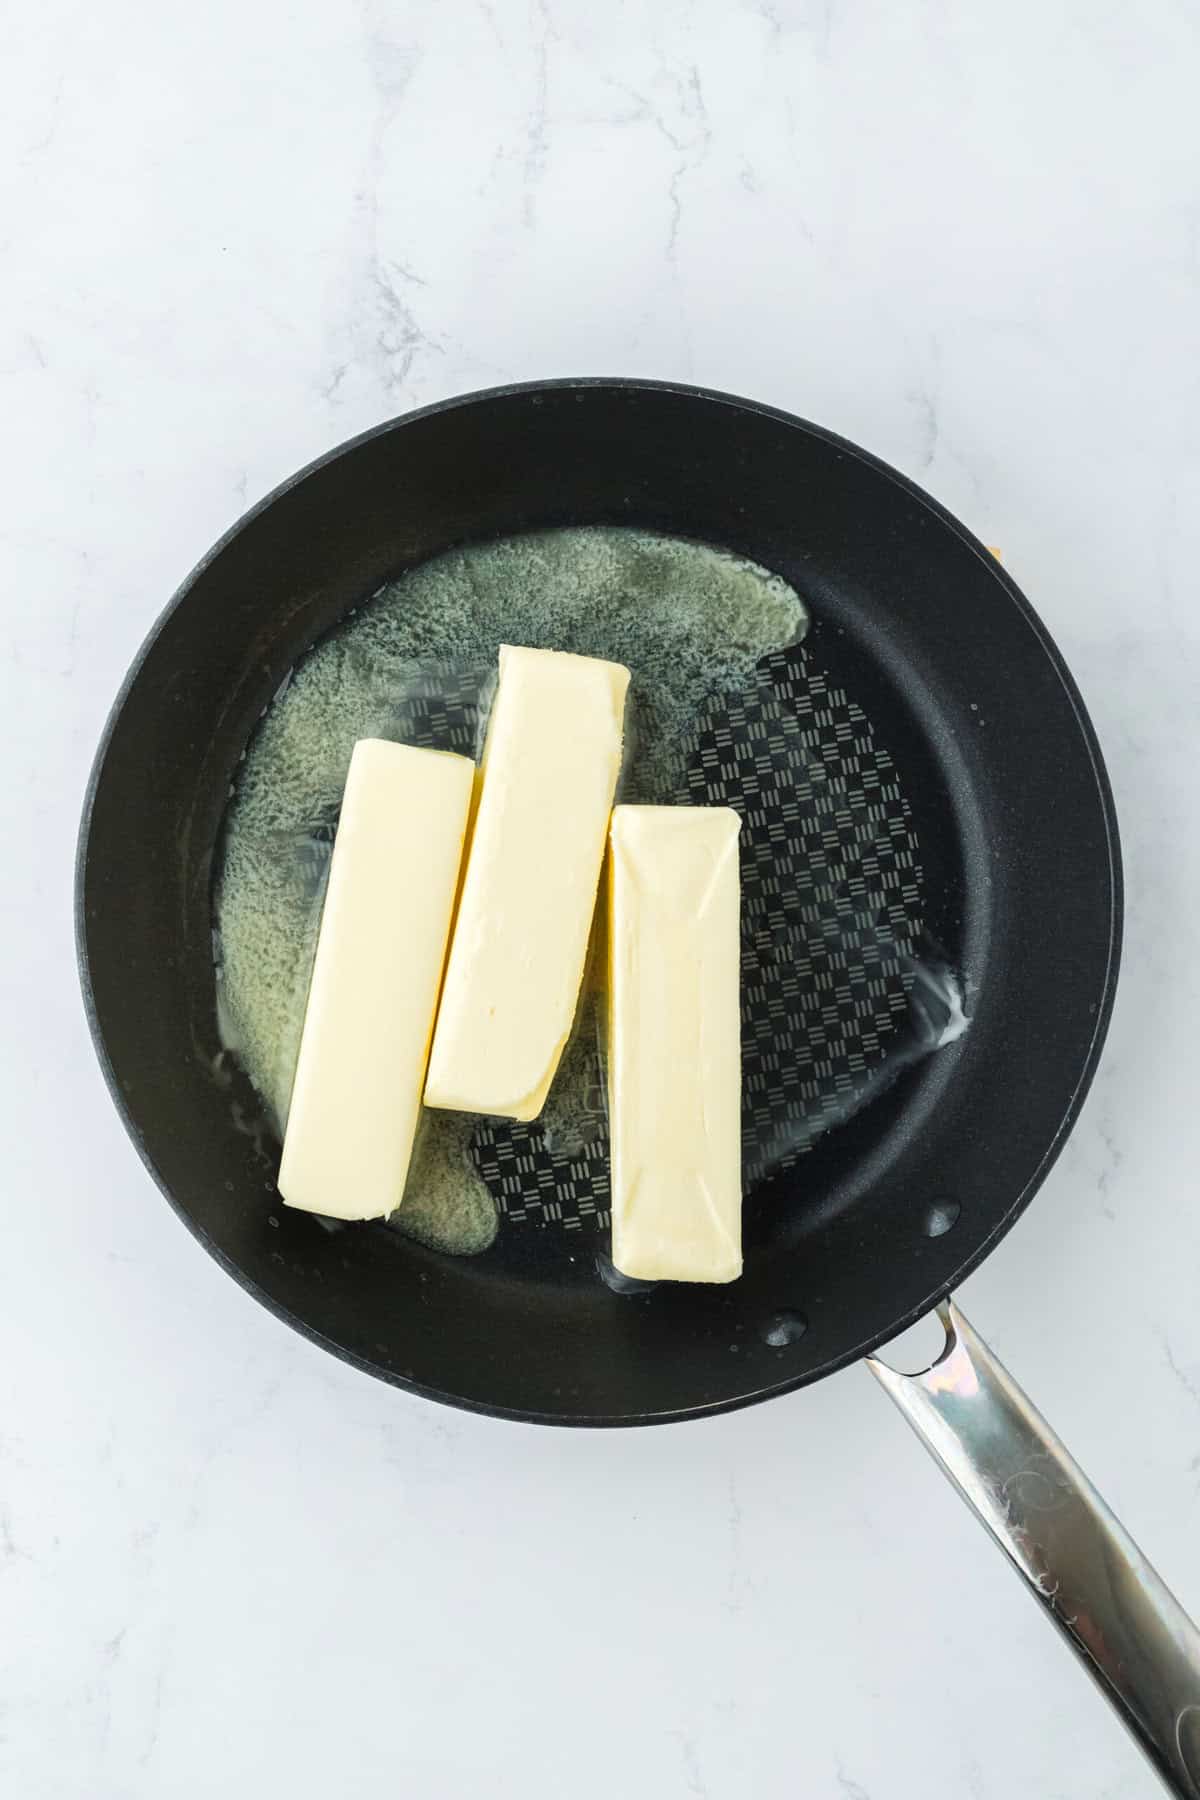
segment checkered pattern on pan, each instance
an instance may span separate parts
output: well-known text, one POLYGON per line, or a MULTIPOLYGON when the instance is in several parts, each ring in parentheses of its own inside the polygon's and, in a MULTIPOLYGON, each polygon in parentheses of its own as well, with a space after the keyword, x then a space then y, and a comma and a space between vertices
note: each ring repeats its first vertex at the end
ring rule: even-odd
MULTIPOLYGON (((755 687, 725 700, 703 722, 677 798, 687 804, 731 804, 742 814, 742 974, 743 1156, 747 1191, 769 1171, 787 1167, 870 1088, 907 1013, 911 965, 921 927, 921 867, 908 806, 892 762, 859 706, 821 669, 812 652, 802 645, 763 659, 755 687)), ((608 1156, 597 1065, 594 1133, 576 1154, 559 1153, 541 1126, 484 1121, 472 1141, 474 1161, 507 1223, 592 1231, 609 1223, 608 1156)))

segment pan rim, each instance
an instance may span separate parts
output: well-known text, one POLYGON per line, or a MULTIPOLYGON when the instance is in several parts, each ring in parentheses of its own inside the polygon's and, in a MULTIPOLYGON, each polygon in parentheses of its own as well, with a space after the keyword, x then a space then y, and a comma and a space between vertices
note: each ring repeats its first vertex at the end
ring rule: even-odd
POLYGON ((696 384, 621 376, 580 376, 509 383, 450 396, 385 420, 330 448, 285 478, 239 517, 191 568, 154 620, 134 656, 107 715, 86 782, 74 866, 74 937, 84 1008, 96 1056, 118 1114, 143 1163, 174 1212, 220 1266, 261 1305, 323 1350, 388 1384, 460 1410, 522 1423, 597 1428, 637 1427, 706 1418, 791 1393, 864 1358, 934 1309, 992 1253, 1037 1193, 1059 1157, 1091 1087, 1110 1024, 1120 966, 1123 922, 1123 875, 1115 804, 1095 730, 1076 682, 1044 624, 1006 570, 980 540, 923 488, 880 458, 828 428, 769 404, 696 384), (104 1038, 92 977, 85 898, 85 882, 94 809, 109 750, 124 707, 155 643, 206 571, 248 527, 306 479, 363 446, 424 419, 477 405, 535 395, 584 390, 668 394, 758 416, 812 436, 885 478, 945 526, 985 565, 1033 635, 1066 698, 1088 761, 1103 819, 1108 880, 1108 945, 1087 1051, 1057 1130, 1025 1184, 974 1251, 957 1268, 952 1280, 940 1282, 885 1330, 831 1356, 819 1366, 742 1393, 686 1407, 615 1414, 556 1412, 486 1403, 386 1369, 340 1345, 271 1295, 216 1244, 173 1194, 154 1163, 127 1102, 104 1038))

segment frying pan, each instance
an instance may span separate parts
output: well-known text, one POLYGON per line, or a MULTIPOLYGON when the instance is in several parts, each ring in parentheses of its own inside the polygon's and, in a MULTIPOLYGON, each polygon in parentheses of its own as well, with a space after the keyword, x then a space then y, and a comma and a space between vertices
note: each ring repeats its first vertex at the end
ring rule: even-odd
MULTIPOLYGON (((352 441, 297 475, 245 516, 187 579, 145 643, 109 718, 87 794, 77 869, 77 935, 85 1000, 99 1056, 124 1123, 164 1194, 211 1254, 264 1304, 326 1348, 402 1388, 499 1416, 575 1425, 650 1424, 707 1414, 780 1395, 869 1354, 937 1307, 947 1341, 934 1367, 915 1377, 870 1364, 1178 1793, 1200 1794, 1200 1637, 1063 1448, 948 1298, 1027 1206, 1063 1145, 1093 1075, 1110 1014, 1120 948, 1121 882, 1115 815, 1096 740, 1071 677, 1033 610, 995 559, 926 494, 862 450, 807 422, 730 396, 643 381, 548 382, 467 396, 406 416, 352 441), (848 880, 812 890, 812 863, 836 877, 842 823, 863 814, 880 826, 864 867, 893 855, 919 905, 921 934, 963 978, 971 1024, 957 1042, 909 1064, 875 1101, 778 1167, 746 1201, 746 1273, 736 1284, 619 1294, 597 1276, 599 1213, 535 1217, 500 1180, 501 1231, 480 1257, 441 1256, 378 1224, 331 1235, 314 1219, 281 1208, 260 1140, 239 1130, 211 1067, 218 1051, 211 940, 211 890, 229 784, 258 719, 294 661, 385 581, 441 552, 516 532, 592 524, 633 525, 721 546, 784 576, 812 609, 803 663, 775 669, 774 717, 793 718, 816 776, 766 823, 756 863, 765 904, 786 910, 808 881, 809 925, 836 907, 848 880)), ((812 1053, 810 1027, 825 1031, 810 1092, 823 1105, 844 1086, 864 1014, 847 959, 805 983, 777 1032, 763 1027, 771 981, 749 982, 744 1035, 765 1093, 812 1053)), ((727 734, 705 761, 745 811, 727 734)))

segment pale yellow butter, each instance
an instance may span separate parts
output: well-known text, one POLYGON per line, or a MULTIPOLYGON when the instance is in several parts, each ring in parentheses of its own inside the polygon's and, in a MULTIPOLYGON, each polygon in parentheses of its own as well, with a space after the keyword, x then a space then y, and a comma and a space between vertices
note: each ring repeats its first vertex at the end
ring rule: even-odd
POLYGON ((401 1202, 412 1149, 460 870, 475 770, 467 758, 376 740, 361 740, 353 751, 333 852, 278 1179, 280 1194, 293 1207, 347 1220, 390 1214, 401 1202))
POLYGON ((738 815, 727 808, 619 806, 613 811, 610 837, 609 1084, 612 1175, 612 1258, 617 1269, 632 1278, 728 1283, 742 1273, 741 1219, 738 815))
POLYGON ((569 1034, 577 1006, 622 748, 623 713, 630 672, 619 664, 552 651, 502 646, 498 682, 485 744, 478 803, 424 1094, 428 1106, 528 1120, 540 1114, 569 1034))

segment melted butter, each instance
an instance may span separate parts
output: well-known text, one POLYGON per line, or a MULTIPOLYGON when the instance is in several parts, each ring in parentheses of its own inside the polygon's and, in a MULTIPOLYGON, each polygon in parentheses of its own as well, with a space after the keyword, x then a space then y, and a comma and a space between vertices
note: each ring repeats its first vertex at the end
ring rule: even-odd
MULTIPOLYGON (((220 1029, 260 1094, 271 1128, 279 1135, 286 1119, 319 917, 324 873, 351 752, 358 737, 378 736, 474 752, 501 641, 565 650, 623 663, 633 671, 620 798, 650 803, 671 801, 704 716, 724 696, 751 683, 758 659, 803 635, 806 610, 790 586, 759 566, 701 544, 620 528, 590 528, 524 535, 448 553, 391 582, 311 651, 283 684, 248 748, 231 797, 215 897, 220 1029)), ((401 1230, 442 1250, 468 1254, 487 1248, 496 1231, 495 1206, 470 1157, 474 1120, 464 1115, 425 1113, 403 1205, 392 1221, 401 1230)), ((542 1122, 565 1154, 606 1131, 594 999, 585 1002, 542 1122)))
MULTIPOLYGON (((391 582, 317 645, 282 684, 247 750, 232 791, 214 900, 220 1037, 252 1080, 262 1105, 252 1116, 233 1099, 235 1124, 258 1142, 281 1135, 288 1108, 330 850, 351 752, 358 737, 379 736, 477 755, 502 641, 569 650, 627 664, 633 673, 619 799, 659 804, 680 800, 680 781, 709 718, 733 695, 752 686, 760 658, 802 637, 807 617, 797 594, 780 579, 753 564, 699 544, 617 527, 529 534, 448 553, 391 582)), ((958 978, 941 960, 900 953, 909 1003, 907 1023, 889 1038, 885 1057, 852 1082, 834 1107, 756 1124, 742 1155, 746 1189, 876 1097, 906 1065, 952 1042, 967 1027, 958 978)), ((496 1235, 496 1208, 471 1152, 479 1120, 447 1112, 425 1112, 396 1228, 441 1250, 468 1255, 486 1249, 496 1235)), ((577 1022, 539 1124, 548 1151, 585 1177, 608 1136, 602 1048, 604 920, 600 912, 577 1022)), ((784 921, 772 932, 772 955, 783 965, 801 953, 806 935, 784 921)), ((213 1077, 227 1087, 230 1073, 221 1058, 213 1077)))

